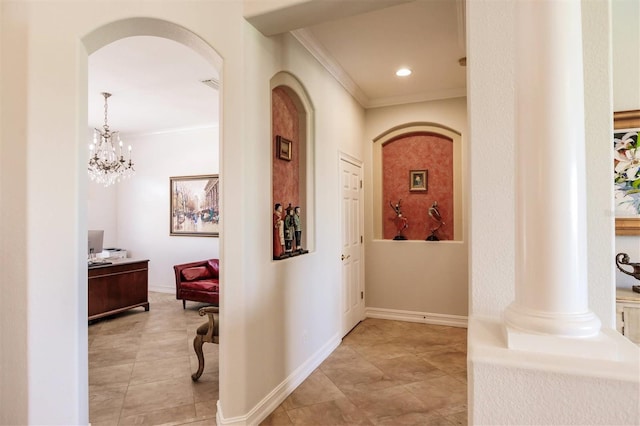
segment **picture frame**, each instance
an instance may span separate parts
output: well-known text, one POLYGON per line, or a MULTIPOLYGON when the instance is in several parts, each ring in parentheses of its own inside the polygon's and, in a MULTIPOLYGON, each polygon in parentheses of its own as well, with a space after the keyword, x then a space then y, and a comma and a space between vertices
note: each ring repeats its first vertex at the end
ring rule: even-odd
MULTIPOLYGON (((631 197, 636 198, 636 195, 625 197, 624 188, 627 184, 621 183, 620 172, 623 168, 619 166, 621 155, 625 155, 621 148, 624 144, 622 140, 631 136, 633 143, 637 145, 640 141, 638 141, 640 129, 640 110, 632 110, 626 111, 614 112, 614 133, 613 137, 614 153, 614 190, 616 211, 615 226, 615 231, 616 235, 640 235, 640 210, 637 203, 633 202, 631 197), (629 204, 636 205, 631 210, 630 214, 621 215, 618 208, 624 203, 629 211, 629 204)), ((638 154, 640 157, 640 145, 638 148, 638 154)))
POLYGON ((182 176, 170 177, 170 190, 169 194, 170 208, 169 222, 170 226, 170 236, 219 237, 220 204, 219 206, 219 198, 220 181, 218 173, 208 175, 182 176))
POLYGON ((428 170, 411 170, 409 178, 409 190, 413 192, 427 192, 428 187, 427 183, 428 175, 428 170))
POLYGON ((277 157, 282 160, 291 161, 292 157, 292 141, 278 135, 276 138, 277 157))

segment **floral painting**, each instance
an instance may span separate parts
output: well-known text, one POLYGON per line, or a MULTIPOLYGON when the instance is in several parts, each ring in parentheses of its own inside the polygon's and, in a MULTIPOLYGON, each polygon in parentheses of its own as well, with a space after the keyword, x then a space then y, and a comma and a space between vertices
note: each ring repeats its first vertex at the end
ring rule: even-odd
POLYGON ((621 216, 636 216, 640 215, 640 146, 638 146, 640 129, 628 129, 626 130, 617 130, 614 134, 614 178, 616 215, 621 216))

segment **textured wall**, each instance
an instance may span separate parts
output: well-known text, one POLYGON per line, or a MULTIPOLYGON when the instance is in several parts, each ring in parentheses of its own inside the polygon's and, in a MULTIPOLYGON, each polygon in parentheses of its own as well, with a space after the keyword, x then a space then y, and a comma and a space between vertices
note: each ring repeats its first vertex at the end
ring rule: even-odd
POLYGON ((293 101, 287 92, 282 87, 277 87, 272 92, 272 128, 273 158, 273 203, 282 203, 284 210, 290 202, 294 207, 299 204, 299 165, 300 161, 299 136, 299 121, 298 112, 293 101), (291 162, 278 158, 278 146, 276 138, 278 135, 292 141, 291 152, 291 162))
POLYGON ((409 225, 402 233, 409 239, 424 240, 437 223, 428 216, 428 211, 433 202, 437 200, 439 210, 445 223, 436 234, 441 240, 453 240, 453 141, 441 135, 429 134, 420 134, 401 137, 385 144, 382 150, 383 184, 383 213, 384 239, 391 239, 396 235, 395 214, 388 202, 396 203, 401 199, 401 210, 409 225), (409 191, 410 170, 427 170, 427 191, 409 191))

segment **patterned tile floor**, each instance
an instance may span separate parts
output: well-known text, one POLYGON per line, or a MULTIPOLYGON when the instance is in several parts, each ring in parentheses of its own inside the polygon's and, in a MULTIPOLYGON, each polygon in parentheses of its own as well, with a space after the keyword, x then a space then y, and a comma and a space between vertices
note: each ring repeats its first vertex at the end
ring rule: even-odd
MULTIPOLYGON (((341 344, 261 425, 467 425, 466 370, 466 329, 367 318, 345 337, 341 344)), ((93 426, 112 425, 215 425, 216 403, 218 396, 218 345, 205 344, 205 370, 198 383, 191 382, 190 374, 197 369, 197 359, 192 347, 195 329, 206 320, 196 312, 202 305, 188 301, 186 311, 173 295, 150 293, 151 311, 135 309, 111 318, 95 322, 89 326, 89 379, 90 421, 93 426)))

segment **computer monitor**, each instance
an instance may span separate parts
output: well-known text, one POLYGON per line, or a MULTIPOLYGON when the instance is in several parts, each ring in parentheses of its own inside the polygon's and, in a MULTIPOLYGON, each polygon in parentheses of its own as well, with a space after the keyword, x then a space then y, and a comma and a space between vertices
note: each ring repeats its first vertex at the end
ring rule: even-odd
POLYGON ((88 256, 91 258, 95 257, 103 251, 103 244, 104 230, 88 230, 88 256))

